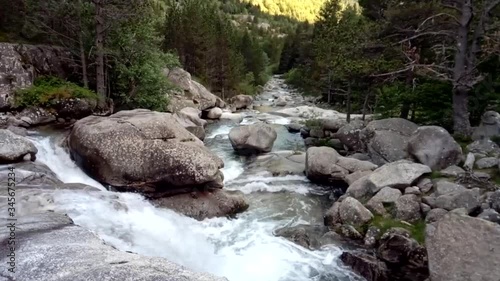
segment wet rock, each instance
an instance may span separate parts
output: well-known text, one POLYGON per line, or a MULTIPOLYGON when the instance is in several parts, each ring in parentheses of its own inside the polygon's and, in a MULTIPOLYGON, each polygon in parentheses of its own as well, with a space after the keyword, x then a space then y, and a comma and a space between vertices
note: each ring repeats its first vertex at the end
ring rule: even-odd
MULTIPOLYGON (((76 225, 67 215, 51 212, 45 212, 18 217, 16 239, 16 255, 30 257, 29 261, 16 263, 16 271, 15 276, 5 272, 3 277, 13 280, 37 281, 41 280, 64 281, 70 280, 75 281, 100 281, 104 278, 111 280, 171 280, 202 281, 222 281, 227 279, 217 277, 204 273, 193 272, 163 258, 143 256, 126 252, 122 252, 106 244, 92 232, 76 225), (67 266, 69 261, 72 266, 67 266), (85 274, 81 275, 84 268, 85 274)), ((8 228, 3 227, 0 231, 0 240, 6 241, 10 233, 8 228)), ((9 258, 6 253, 0 259, 1 264, 7 264, 9 258)))
POLYGON ((241 195, 230 194, 223 190, 215 190, 211 192, 194 192, 167 197, 160 198, 153 201, 157 206, 170 209, 187 216, 200 220, 217 217, 234 216, 239 213, 243 212, 248 209, 249 205, 241 195))
POLYGON ((15 134, 8 130, 0 129, 0 164, 6 164, 18 162, 21 162, 26 155, 30 155, 31 161, 35 161, 38 150, 31 141, 25 138, 15 134))
POLYGON ((415 195, 411 194, 409 195, 404 195, 400 197, 396 200, 394 210, 395 218, 404 221, 410 222, 415 222, 421 219, 420 206, 420 199, 415 195))
POLYGON ((8 180, 10 171, 9 168, 15 168, 15 180, 16 186, 25 185, 57 185, 63 183, 58 179, 56 174, 49 169, 46 165, 36 162, 22 162, 4 166, 0 166, 0 185, 7 185, 8 180))
POLYGON ((252 173, 266 172, 270 172, 274 176, 299 175, 303 176, 305 173, 305 166, 306 154, 301 152, 287 151, 276 151, 271 154, 267 154, 263 155, 257 157, 254 162, 248 165, 246 169, 252 171, 252 173))
POLYGON ((345 224, 338 226, 338 231, 341 235, 341 236, 351 240, 361 240, 363 239, 363 235, 359 233, 359 232, 356 228, 351 225, 345 224))
POLYGON ((340 219, 343 224, 347 224, 355 226, 359 226, 363 225, 367 223, 373 219, 373 214, 357 200, 351 197, 349 197, 340 203, 339 209, 339 213, 340 219))
POLYGON ((343 263, 351 268, 355 272, 369 281, 387 281, 391 280, 389 277, 389 271, 385 263, 370 255, 362 253, 350 252, 343 252, 340 258, 343 263))
POLYGON ((208 111, 207 117, 210 119, 220 119, 223 113, 222 109, 218 107, 214 107, 208 111))
POLYGON ((17 119, 23 121, 19 125, 26 128, 34 126, 38 126, 47 124, 52 123, 56 121, 56 117, 54 114, 43 108, 30 107, 24 109, 18 114, 16 116, 17 119))
POLYGON ((361 138, 366 145, 368 153, 375 164, 380 165, 404 159, 408 159, 409 155, 407 149, 410 136, 417 130, 418 126, 412 122, 401 118, 390 118, 388 119, 378 120, 370 122, 360 134, 361 138))
POLYGON ((461 174, 465 173, 465 170, 457 166, 453 165, 441 171, 440 172, 441 175, 445 177, 456 177, 460 175, 461 174))
POLYGON ((483 158, 478 160, 476 163, 477 168, 480 169, 488 169, 496 167, 499 163, 499 159, 495 157, 486 157, 488 158, 483 158))
POLYGON ((300 132, 303 126, 303 125, 296 123, 291 123, 286 125, 285 125, 287 129, 290 133, 296 133, 300 132))
POLYGON ((421 163, 428 166, 433 170, 441 170, 453 165, 458 165, 462 159, 462 150, 460 146, 447 131, 443 128, 435 126, 424 126, 417 129, 413 134, 408 143, 408 152, 421 163))
POLYGON ((324 224, 327 226, 333 227, 334 226, 342 223, 340 216, 340 206, 341 202, 338 202, 338 201, 334 203, 331 208, 328 209, 325 215, 324 220, 324 224))
POLYGON ((432 209, 427 215, 425 219, 425 222, 428 224, 436 222, 446 215, 448 212, 447 210, 439 208, 434 208, 436 209, 432 209))
POLYGON ((98 180, 125 191, 137 191, 151 197, 161 197, 179 189, 204 187, 209 188, 221 188, 223 177, 219 169, 223 167, 223 161, 204 147, 203 143, 181 126, 171 114, 138 109, 129 111, 121 111, 108 117, 90 116, 76 122, 69 136, 69 146, 72 157, 86 172, 98 180))
POLYGON ((471 280, 497 281, 500 274, 500 226, 485 220, 454 214, 448 214, 435 224, 426 226, 426 245, 429 261, 430 279, 442 281, 471 280))
POLYGON ((386 187, 381 190, 372 198, 366 204, 367 208, 377 214, 382 215, 386 215, 387 211, 384 205, 389 205, 393 206, 398 199, 403 195, 400 190, 388 187, 386 187))
POLYGON ((318 249, 323 246, 331 243, 332 241, 325 236, 329 231, 329 229, 327 226, 319 225, 299 225, 291 227, 286 227, 279 229, 274 232, 275 236, 283 237, 305 248, 312 249, 310 250, 318 249))
POLYGON ((414 183, 424 174, 431 173, 431 169, 427 166, 420 164, 410 162, 403 160, 391 163, 390 163, 383 166, 374 171, 369 177, 369 179, 378 190, 382 189, 384 187, 405 188, 412 185, 414 183))
POLYGON ((234 149, 237 153, 245 155, 250 154, 257 154, 261 153, 270 152, 274 144, 274 142, 277 138, 277 134, 273 127, 261 123, 246 126, 242 126, 236 127, 231 130, 229 134, 229 139, 234 149))

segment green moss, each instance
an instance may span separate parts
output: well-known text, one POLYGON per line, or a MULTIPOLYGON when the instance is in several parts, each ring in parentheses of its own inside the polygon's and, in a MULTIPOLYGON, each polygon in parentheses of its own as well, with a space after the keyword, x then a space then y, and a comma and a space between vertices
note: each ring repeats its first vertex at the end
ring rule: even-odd
POLYGON ((306 126, 311 129, 316 128, 321 128, 322 124, 321 125, 321 120, 315 119, 308 119, 310 120, 306 120, 305 123, 306 126))
POLYGON ((19 107, 40 106, 44 107, 49 106, 60 100, 75 98, 98 100, 98 96, 95 92, 72 83, 53 77, 41 77, 36 79, 33 85, 29 88, 16 91, 15 96, 15 105, 19 107))
POLYGON ((390 218, 386 218, 382 216, 375 216, 371 223, 372 226, 376 226, 380 229, 382 234, 388 230, 392 228, 397 227, 407 229, 411 233, 411 237, 421 244, 425 243, 425 227, 426 225, 424 220, 420 220, 415 223, 411 224, 404 223, 400 221, 390 218))
POLYGON ((443 175, 438 171, 433 171, 430 176, 431 179, 434 179, 443 178, 443 175))

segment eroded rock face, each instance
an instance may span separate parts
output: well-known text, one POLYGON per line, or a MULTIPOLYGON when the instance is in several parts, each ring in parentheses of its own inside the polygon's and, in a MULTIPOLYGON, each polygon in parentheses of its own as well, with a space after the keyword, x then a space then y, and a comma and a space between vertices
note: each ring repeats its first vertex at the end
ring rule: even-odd
MULTIPOLYGON (((51 212, 46 212, 19 217, 16 223, 17 229, 16 238, 16 255, 30 257, 29 259, 20 259, 16 264, 16 270, 15 277, 7 272, 2 273, 4 277, 28 281, 48 280, 59 281, 100 281, 105 279, 112 280, 175 280, 198 281, 223 281, 227 279, 217 277, 204 273, 192 272, 178 265, 163 258, 149 257, 120 251, 106 244, 98 237, 90 231, 75 225, 71 219, 65 215, 51 212), (72 266, 67 266, 69 261, 72 266)), ((3 227, 0 231, 0 240, 5 241, 10 234, 10 229, 3 227)), ((0 259, 3 265, 8 263, 8 257, 5 248, 0 259)))
POLYGON ((72 156, 79 165, 93 177, 99 181, 125 190, 138 191, 150 196, 159 197, 180 188, 207 187, 211 188, 222 187, 223 176, 219 169, 223 167, 223 161, 204 147, 203 143, 181 126, 171 114, 139 110, 123 111, 107 117, 91 116, 76 122, 69 136, 69 147, 72 156))
POLYGON ((463 157, 461 147, 445 129, 437 126, 425 126, 417 129, 409 140, 408 147, 408 152, 421 163, 430 167, 434 170, 441 170, 453 165, 458 165, 461 161, 463 157))
POLYGON ((274 142, 277 138, 277 133, 274 128, 265 124, 259 123, 246 126, 242 126, 236 127, 231 130, 229 134, 229 139, 234 149, 237 153, 245 155, 252 154, 257 154, 261 153, 270 152, 274 144, 274 142))
POLYGON ((390 118, 388 119, 378 120, 370 122, 360 133, 361 139, 364 143, 369 154, 374 163, 378 165, 382 165, 387 163, 410 158, 407 149, 409 140, 413 133, 417 130, 418 126, 412 122, 401 118, 390 118))
POLYGON ((0 129, 0 164, 6 164, 18 162, 21 162, 26 155, 30 155, 31 161, 35 161, 38 150, 32 142, 25 138, 15 134, 8 130, 0 129))
POLYGON ((488 221, 467 216, 450 213, 445 216, 436 223, 426 227, 426 245, 429 261, 430 279, 444 281, 469 280, 497 281, 500 275, 500 226, 488 221))
POLYGON ((168 208, 185 215, 199 220, 203 220, 209 218, 229 216, 233 216, 248 209, 249 205, 241 195, 231 194, 223 190, 215 190, 211 192, 194 192, 185 194, 181 194, 158 199, 153 202, 159 206, 168 208))

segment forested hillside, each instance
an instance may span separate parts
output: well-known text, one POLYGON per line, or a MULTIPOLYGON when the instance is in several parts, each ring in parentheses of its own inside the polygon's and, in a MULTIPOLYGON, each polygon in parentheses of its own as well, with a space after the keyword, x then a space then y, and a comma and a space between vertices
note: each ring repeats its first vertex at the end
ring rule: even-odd
MULTIPOLYGON (((307 21, 311 23, 316 21, 321 7, 325 4, 326 0, 241 0, 241 1, 249 3, 258 7, 264 12, 273 15, 283 15, 291 17, 297 19, 301 21, 307 21)), ((357 5, 357 0, 342 0, 340 2, 343 7, 350 5, 357 5)))
POLYGON ((295 33, 287 37, 280 62, 280 71, 287 74, 288 81, 311 94, 324 96, 325 100, 342 110, 364 113, 378 112, 384 117, 399 117, 408 118, 421 124, 438 124, 463 135, 469 135, 471 123, 477 124, 485 110, 500 110, 500 36, 498 29, 500 10, 500 1, 474 1, 473 6, 468 5, 466 1, 414 1, 402 2, 389 0, 377 1, 360 1, 363 10, 349 9, 342 11, 342 0, 328 0, 321 10, 319 18, 314 26, 304 24, 297 27, 295 33))

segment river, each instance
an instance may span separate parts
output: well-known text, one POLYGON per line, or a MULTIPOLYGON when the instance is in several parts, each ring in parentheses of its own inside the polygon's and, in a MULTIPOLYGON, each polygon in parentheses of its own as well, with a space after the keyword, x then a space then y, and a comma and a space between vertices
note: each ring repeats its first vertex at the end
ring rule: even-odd
MULTIPOLYGON (((233 219, 225 218, 208 219, 200 222, 169 210, 156 208, 140 195, 110 192, 83 172, 71 161, 67 152, 58 145, 62 136, 55 134, 42 134, 30 137, 39 149, 38 160, 51 168, 62 181, 69 183, 82 183, 100 188, 104 192, 62 191, 56 193, 52 208, 68 214, 77 224, 94 232, 107 243, 123 251, 130 251, 144 255, 164 257, 193 270, 208 272, 225 277, 232 281, 300 281, 307 280, 350 281, 363 280, 341 265, 338 258, 342 251, 340 245, 331 245, 316 251, 305 249, 283 238, 274 237, 273 230, 288 225, 322 223, 323 214, 330 203, 321 188, 309 182, 305 176, 291 176, 273 177, 264 171, 253 171, 247 169, 252 159, 235 155, 228 139, 229 129, 238 125, 227 120, 208 125, 206 146, 224 160, 225 188, 234 192, 243 192, 251 207, 247 211, 233 219)), ((272 151, 289 150, 304 150, 303 142, 299 135, 289 133, 283 125, 289 122, 287 118, 260 114, 256 112, 248 112, 242 123, 249 124, 264 119, 278 130, 278 137, 272 151)), ((264 106, 271 106, 270 100, 274 94, 285 95, 291 92, 279 78, 273 78, 266 86, 264 92, 259 99, 264 106)))

